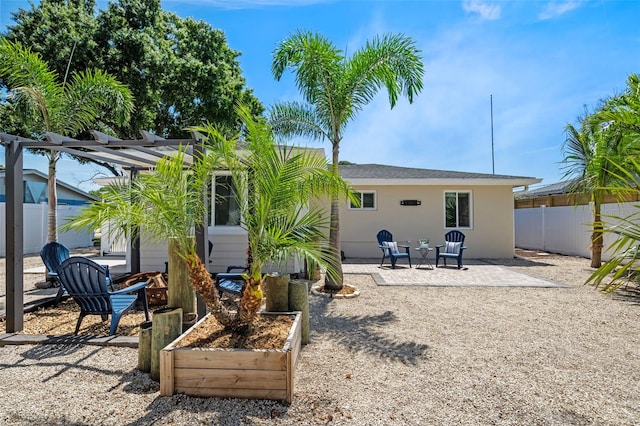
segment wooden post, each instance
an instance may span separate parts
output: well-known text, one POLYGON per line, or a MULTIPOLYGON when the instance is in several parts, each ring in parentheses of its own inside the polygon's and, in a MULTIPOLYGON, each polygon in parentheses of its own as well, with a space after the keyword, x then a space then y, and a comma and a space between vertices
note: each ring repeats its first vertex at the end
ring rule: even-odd
POLYGON ((195 297, 195 291, 189 280, 189 272, 185 261, 177 254, 177 241, 170 238, 168 248, 168 272, 169 276, 168 281, 168 306, 177 307, 181 307, 184 313, 189 313, 196 312, 195 297))
POLYGON ((289 303, 288 299, 289 289, 288 291, 289 279, 289 275, 281 275, 273 274, 266 277, 265 289, 266 295, 266 306, 265 308, 267 312, 287 312, 289 303))
POLYGON ((152 321, 144 321, 140 326, 139 336, 138 353, 138 369, 143 372, 149 373, 151 369, 151 351, 152 329, 152 321))
POLYGON ((288 307, 289 311, 302 311, 301 324, 301 340, 302 344, 308 344, 310 340, 309 333, 309 308, 308 297, 309 289, 307 281, 303 280, 291 280, 288 289, 289 295, 288 297, 289 303, 288 307))
POLYGON ((160 381, 160 351, 179 336, 182 332, 182 320, 183 312, 181 308, 168 307, 154 311, 152 321, 153 320, 151 346, 151 378, 156 381, 160 381))

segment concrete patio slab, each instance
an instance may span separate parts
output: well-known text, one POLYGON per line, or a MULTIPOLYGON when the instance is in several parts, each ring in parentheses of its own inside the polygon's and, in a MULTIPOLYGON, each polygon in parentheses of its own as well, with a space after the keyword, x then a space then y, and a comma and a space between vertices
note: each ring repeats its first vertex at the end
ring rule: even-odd
POLYGON ((565 284, 542 279, 511 270, 507 267, 499 265, 499 261, 473 259, 465 260, 462 270, 452 266, 434 268, 430 267, 411 268, 404 264, 398 264, 395 269, 391 269, 389 265, 385 263, 381 268, 379 259, 347 259, 343 264, 343 273, 348 274, 370 274, 378 285, 385 286, 425 286, 478 287, 524 287, 561 288, 570 287, 565 284))

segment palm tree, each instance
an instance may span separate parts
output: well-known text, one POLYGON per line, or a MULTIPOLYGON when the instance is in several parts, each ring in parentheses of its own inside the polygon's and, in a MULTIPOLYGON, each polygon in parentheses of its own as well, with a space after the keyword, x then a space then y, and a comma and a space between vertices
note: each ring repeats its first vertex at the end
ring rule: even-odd
MULTIPOLYGON (((625 148, 624 154, 610 160, 610 173, 617 178, 612 182, 613 190, 639 193, 640 189, 640 76, 633 74, 628 77, 626 92, 613 98, 607 103, 607 107, 597 113, 598 120, 608 124, 607 131, 615 134, 625 148)), ((616 240, 611 247, 612 257, 593 273, 588 281, 597 287, 607 280, 602 289, 607 292, 613 291, 620 286, 632 268, 637 268, 637 262, 640 258, 640 213, 636 212, 626 217, 608 216, 614 224, 604 227, 603 232, 617 236, 616 240)))
POLYGON ((263 123, 253 120, 248 109, 239 107, 238 111, 245 127, 246 147, 240 150, 236 140, 225 140, 222 134, 210 126, 199 127, 194 130, 206 135, 211 144, 222 154, 223 162, 231 174, 233 184, 232 191, 238 204, 241 225, 248 233, 248 255, 246 280, 238 311, 240 325, 249 324, 261 305, 263 290, 263 269, 266 264, 272 262, 279 264, 297 256, 318 264, 327 270, 327 274, 335 278, 339 265, 329 251, 319 242, 326 239, 326 231, 329 226, 328 215, 323 211, 319 197, 331 194, 351 195, 350 186, 338 176, 330 172, 326 158, 315 151, 276 145, 271 128, 263 123))
MULTIPOLYGON (((376 37, 348 58, 322 35, 305 32, 298 32, 281 42, 276 48, 272 65, 272 71, 276 79, 280 79, 286 69, 290 68, 295 72, 297 85, 306 103, 291 102, 276 104, 270 110, 270 121, 276 134, 287 137, 302 136, 320 140, 326 139, 332 143, 331 170, 335 177, 339 175, 339 149, 347 124, 354 119, 359 111, 372 100, 379 90, 386 87, 391 108, 395 106, 399 96, 404 94, 411 103, 414 96, 422 90, 423 63, 412 39, 401 35, 390 35, 380 38, 376 37)), ((329 240, 334 262, 338 267, 337 275, 326 275, 325 288, 339 291, 342 287, 343 276, 340 260, 339 198, 335 193, 331 198, 331 218, 329 240)))
POLYGON ((103 189, 100 195, 103 201, 94 203, 79 214, 68 226, 76 229, 97 226, 108 220, 131 232, 140 229, 157 242, 170 238, 177 240, 176 250, 185 261, 189 271, 190 282, 200 294, 211 312, 223 326, 236 330, 247 330, 260 308, 263 296, 263 279, 262 270, 266 263, 285 261, 295 254, 317 262, 335 275, 335 269, 330 258, 319 242, 325 235, 328 219, 318 204, 307 204, 310 199, 333 192, 348 193, 350 187, 341 179, 336 179, 329 171, 326 159, 312 151, 278 147, 268 126, 253 119, 247 108, 239 107, 238 112, 245 125, 246 146, 239 146, 236 139, 227 140, 220 131, 209 124, 189 129, 199 134, 204 141, 205 154, 197 158, 193 165, 185 170, 185 153, 182 149, 177 156, 161 158, 154 170, 127 184, 115 183, 103 189), (242 226, 248 233, 248 271, 237 313, 230 312, 220 303, 217 291, 204 263, 198 256, 192 235, 195 227, 204 226, 207 217, 203 191, 208 185, 215 170, 229 171, 232 176, 234 194, 239 204, 242 226))
MULTIPOLYGON (((564 157, 562 163, 565 170, 564 178, 574 179, 572 192, 587 195, 593 204, 593 228, 591 238, 591 267, 596 268, 600 267, 602 262, 603 236, 603 224, 601 212, 601 208, 606 195, 614 195, 620 199, 626 191, 619 185, 621 181, 620 166, 625 164, 628 158, 629 148, 618 127, 609 121, 603 121, 604 113, 610 109, 610 102, 606 102, 598 112, 581 118, 579 129, 570 124, 565 127, 566 139, 563 147, 564 157)), ((574 201, 580 201, 577 196, 574 201)))
MULTIPOLYGON (((29 48, 3 38, 0 42, 0 76, 8 86, 10 97, 24 125, 25 130, 33 137, 43 140, 48 132, 68 136, 74 136, 94 125, 100 120, 111 119, 120 125, 126 124, 133 108, 133 100, 128 88, 109 75, 99 70, 87 70, 79 72, 72 72, 68 82, 66 74, 61 82, 56 72, 52 71, 38 53, 33 53, 29 48)), ((46 152, 48 160, 48 242, 57 241, 57 211, 56 164, 60 157, 60 151, 51 150, 46 152)))

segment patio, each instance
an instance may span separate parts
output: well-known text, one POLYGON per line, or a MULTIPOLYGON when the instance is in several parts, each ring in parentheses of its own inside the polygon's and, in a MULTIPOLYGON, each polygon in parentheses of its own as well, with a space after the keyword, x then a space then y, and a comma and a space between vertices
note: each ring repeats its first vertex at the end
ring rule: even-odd
POLYGON ((391 269, 388 260, 381 268, 379 259, 348 259, 343 262, 343 273, 348 274, 370 274, 378 286, 427 286, 460 287, 543 287, 553 288, 566 287, 568 285, 517 272, 500 265, 500 260, 488 260, 474 259, 464 260, 464 267, 459 270, 454 266, 450 266, 452 262, 446 267, 441 266, 437 268, 431 267, 409 268, 408 264, 399 262, 395 269, 391 269))

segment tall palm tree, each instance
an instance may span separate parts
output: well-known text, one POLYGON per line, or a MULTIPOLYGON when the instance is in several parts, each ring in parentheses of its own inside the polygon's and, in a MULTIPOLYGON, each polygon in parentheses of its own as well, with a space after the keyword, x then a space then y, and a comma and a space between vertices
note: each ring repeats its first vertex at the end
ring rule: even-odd
MULTIPOLYGON (((607 132, 613 132, 624 147, 624 154, 610 159, 609 173, 617 178, 611 184, 611 190, 640 193, 640 77, 634 73, 628 77, 627 87, 624 93, 611 99, 603 109, 597 113, 597 120, 608 124, 607 132)), ((598 287, 603 281, 608 280, 602 289, 607 292, 615 290, 627 276, 629 269, 637 267, 637 262, 640 258, 640 212, 636 212, 626 217, 609 216, 613 225, 604 226, 603 232, 614 234, 617 238, 611 247, 612 258, 604 263, 588 280, 598 287)))
MULTIPOLYGON (((346 127, 383 87, 387 89, 391 109, 395 106, 399 96, 404 95, 411 103, 416 94, 422 90, 423 63, 413 39, 402 35, 388 35, 381 38, 376 37, 348 58, 328 40, 319 34, 308 32, 298 32, 280 43, 275 50, 272 66, 272 73, 278 81, 287 68, 295 73, 296 83, 306 103, 291 102, 275 104, 270 110, 270 122, 276 134, 287 137, 302 136, 318 140, 328 140, 332 145, 331 170, 335 177, 339 174, 339 149, 346 127)), ((340 259, 339 199, 335 193, 331 197, 331 218, 329 240, 334 262, 338 267, 337 276, 326 275, 325 288, 337 291, 342 288, 343 275, 340 259)))
POLYGON ((620 167, 625 165, 629 158, 630 147, 617 125, 604 118, 611 107, 611 101, 604 104, 596 113, 584 116, 580 120, 580 127, 576 128, 572 124, 565 127, 566 137, 563 147, 564 157, 562 162, 565 172, 564 177, 574 179, 572 193, 587 194, 593 204, 593 228, 591 238, 591 267, 598 268, 602 265, 603 231, 604 224, 602 220, 601 209, 606 195, 613 195, 620 199, 627 191, 620 185, 621 181, 620 167))
MULTIPOLYGON (((61 82, 57 73, 49 69, 48 64, 36 53, 18 43, 2 38, 0 42, 0 76, 8 86, 10 99, 14 104, 26 131, 33 137, 43 140, 49 132, 72 137, 103 120, 111 120, 120 125, 126 124, 133 108, 133 99, 128 88, 109 75, 99 70, 86 70, 65 75, 61 82)), ((50 150, 45 153, 48 159, 48 242, 57 241, 57 215, 56 166, 60 156, 59 151, 50 150)))

